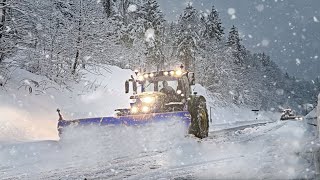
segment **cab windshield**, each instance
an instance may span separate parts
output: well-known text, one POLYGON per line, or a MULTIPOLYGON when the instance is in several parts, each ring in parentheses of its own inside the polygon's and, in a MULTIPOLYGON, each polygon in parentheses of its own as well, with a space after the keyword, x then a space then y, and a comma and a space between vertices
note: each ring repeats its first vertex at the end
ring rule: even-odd
MULTIPOLYGON (((152 92, 156 91, 159 92, 163 87, 163 81, 149 81, 147 80, 144 84, 144 92, 152 92)), ((177 90, 178 86, 178 80, 170 80, 172 81, 167 81, 169 86, 170 86, 175 90, 177 90)))

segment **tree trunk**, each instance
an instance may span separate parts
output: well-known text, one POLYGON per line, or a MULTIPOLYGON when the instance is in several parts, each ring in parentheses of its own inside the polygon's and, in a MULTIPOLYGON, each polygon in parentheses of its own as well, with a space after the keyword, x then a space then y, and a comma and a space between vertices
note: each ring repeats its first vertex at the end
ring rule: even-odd
POLYGON ((75 74, 78 63, 79 56, 80 52, 79 54, 79 49, 76 50, 76 55, 72 70, 72 74, 75 74))
POLYGON ((82 4, 82 0, 80 0, 80 7, 79 14, 78 31, 78 35, 76 45, 76 54, 74 63, 72 69, 72 74, 75 74, 76 70, 77 67, 79 63, 80 51, 80 47, 82 39, 82 32, 81 34, 82 30, 82 7, 83 9, 82 4))
POLYGON ((103 2, 103 6, 106 14, 108 18, 111 17, 112 13, 112 4, 111 0, 104 0, 103 2))
POLYGON ((3 60, 4 58, 4 50, 2 45, 1 44, 4 32, 4 27, 6 16, 5 18, 6 14, 6 0, 0 0, 0 64, 3 60))

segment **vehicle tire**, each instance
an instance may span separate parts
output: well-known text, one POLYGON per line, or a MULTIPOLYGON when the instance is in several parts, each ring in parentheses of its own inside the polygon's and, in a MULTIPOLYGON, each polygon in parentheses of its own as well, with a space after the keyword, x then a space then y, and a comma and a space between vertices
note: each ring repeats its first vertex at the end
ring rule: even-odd
POLYGON ((188 110, 191 116, 191 123, 189 129, 189 134, 192 134, 199 138, 203 138, 208 137, 209 125, 208 114, 206 106, 206 101, 204 97, 202 96, 194 96, 193 98, 192 96, 188 104, 188 110))

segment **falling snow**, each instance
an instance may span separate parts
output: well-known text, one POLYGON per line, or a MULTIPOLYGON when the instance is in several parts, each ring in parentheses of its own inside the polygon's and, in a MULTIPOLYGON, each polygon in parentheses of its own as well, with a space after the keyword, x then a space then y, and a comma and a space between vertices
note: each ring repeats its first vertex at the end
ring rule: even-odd
POLYGON ((233 8, 228 8, 227 13, 228 11, 228 13, 231 17, 231 19, 236 19, 236 14, 235 16, 236 10, 233 8))
POLYGON ((297 58, 296 61, 296 65, 298 65, 298 67, 301 63, 300 59, 297 58))
POLYGON ((149 28, 145 33, 145 39, 148 43, 149 42, 155 39, 155 30, 151 28, 149 28))
POLYGON ((134 12, 137 11, 137 6, 133 4, 130 4, 128 8, 129 13, 130 12, 134 12))
POLYGON ((270 41, 266 39, 263 39, 261 43, 262 45, 262 46, 266 47, 269 46, 270 41))
MULTIPOLYGON (((125 1, 113 0, 80 1, 85 4, 43 0, 9 4, 10 13, 3 14, 0 9, 0 17, 6 15, 0 38, 1 47, 0 58, 0 131, 0 177, 6 179, 198 179, 236 179, 240 177, 244 179, 315 179, 316 172, 313 150, 319 146, 319 139, 311 134, 317 132, 316 110, 320 108, 315 106, 320 87, 319 76, 319 10, 317 0, 305 1, 265 0, 252 1, 244 0, 231 2, 223 1, 201 1, 159 0, 146 2, 138 0, 125 1), (129 70, 137 68, 144 71, 166 68, 173 69, 185 61, 196 72, 197 84, 191 90, 205 97, 210 119, 209 137, 201 140, 187 134, 187 127, 180 128, 178 121, 136 127, 106 127, 102 132, 90 126, 81 133, 71 130, 58 140, 56 107, 62 108, 65 119, 80 119, 87 117, 116 116, 113 109, 130 107, 128 99, 139 96, 124 93, 124 82, 128 81, 132 86, 137 74, 129 70), (303 120, 280 121, 281 111, 285 108, 292 108, 303 120), (224 34, 220 38, 214 37, 218 23, 210 15, 213 4, 218 12, 224 34), (306 104, 310 104, 314 110, 307 115, 306 104), (233 24, 238 33, 229 33, 233 24), (251 109, 260 109, 256 113, 251 109)), ((101 123, 101 117, 96 122, 101 123)))
POLYGON ((256 9, 260 12, 262 12, 264 9, 264 5, 262 4, 258 4, 260 5, 256 6, 256 9))

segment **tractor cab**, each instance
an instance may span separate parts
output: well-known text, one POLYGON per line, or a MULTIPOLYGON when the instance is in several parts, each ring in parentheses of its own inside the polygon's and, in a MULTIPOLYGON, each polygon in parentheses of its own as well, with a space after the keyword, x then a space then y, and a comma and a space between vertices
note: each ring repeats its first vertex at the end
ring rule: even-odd
POLYGON ((195 80, 194 73, 185 71, 182 68, 177 70, 163 71, 143 73, 136 72, 136 79, 132 76, 125 84, 125 92, 128 93, 130 92, 130 81, 132 84, 133 95, 130 98, 130 114, 157 113, 163 112, 180 111, 185 110, 186 106, 187 99, 191 94, 191 85, 195 85, 195 80))

